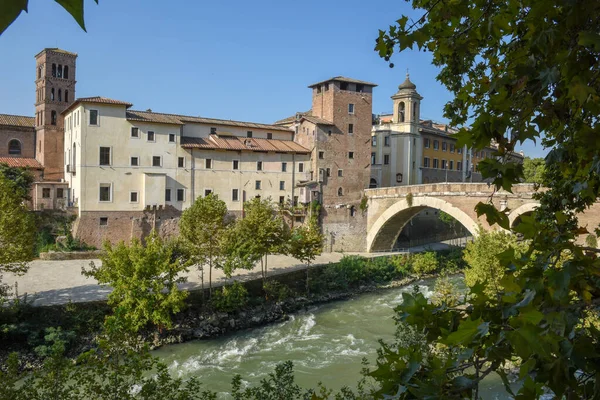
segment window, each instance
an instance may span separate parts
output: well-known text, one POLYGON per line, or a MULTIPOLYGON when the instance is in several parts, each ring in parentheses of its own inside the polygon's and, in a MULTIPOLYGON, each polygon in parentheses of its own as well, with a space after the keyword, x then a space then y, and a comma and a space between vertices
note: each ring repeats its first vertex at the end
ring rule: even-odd
POLYGON ((331 170, 330 168, 326 168, 326 175, 327 177, 331 177, 331 170))
POLYGON ((447 142, 442 142, 442 151, 447 151, 447 142))
POLYGON ((62 90, 60 89, 58 89, 58 101, 62 101, 62 90))
POLYGON ((139 138, 139 128, 137 127, 131 127, 131 138, 139 138))
POLYGON ((256 180, 255 183, 255 189, 257 190, 261 190, 261 182, 260 180, 256 180))
POLYGON ((155 132, 153 131, 148 131, 147 134, 147 141, 152 142, 156 141, 155 140, 155 132))
POLYGON ((372 165, 376 164, 376 154, 377 153, 373 152, 371 154, 371 163, 372 165))
POLYGON ((384 146, 389 147, 390 145, 390 136, 385 136, 384 139, 384 146))
POLYGON ((232 189, 232 201, 239 201, 239 189, 232 189))
POLYGON ((343 188, 339 187, 341 188, 338 188, 338 193, 337 191, 338 196, 343 196, 343 188))
POLYGON ((232 163, 232 169, 235 170, 239 170, 239 160, 233 160, 232 163))
POLYGON ((372 146, 375 147, 377 146, 377 138, 376 136, 372 136, 372 146))
POLYGON ((439 142, 438 140, 434 140, 433 143, 433 148, 434 150, 438 150, 439 148, 439 142))
POLYGON ((49 188, 43 188, 42 191, 42 198, 50 198, 51 192, 50 193, 51 189, 49 188))
POLYGON ((22 151, 21 147, 21 143, 18 139, 13 139, 9 141, 8 148, 8 153, 11 155, 20 155, 22 151))
POLYGON ((338 169, 338 177, 343 177, 343 171, 342 169, 338 169))
POLYGON ((360 84, 357 84, 356 87, 356 92, 363 92, 364 89, 364 85, 360 84))
POLYGON ((69 71, 68 66, 64 66, 63 73, 63 77, 64 79, 68 79, 69 77, 69 71))
POLYGON ((356 215, 356 210, 355 206, 351 206, 350 209, 350 216, 353 217, 356 215))
POLYGON ((319 159, 324 159, 324 153, 323 151, 319 151, 318 156, 319 159))
POLYGON ((111 148, 109 147, 100 147, 99 152, 99 165, 103 166, 107 166, 111 165, 111 148))
POLYGON ((273 137, 272 138, 272 133, 267 133, 267 139, 272 139, 273 137))
POLYGON ((439 168, 439 160, 437 159, 433 159, 433 168, 437 168, 435 169, 439 168))
POLYGON ((452 142, 450 145, 450 152, 453 153, 455 152, 455 146, 452 142))
POLYGON ((257 171, 262 171, 263 164, 262 161, 257 161, 257 165, 256 167, 257 171))
POLYGON ((346 82, 340 82, 340 90, 347 90, 348 88, 348 83, 346 82))
POLYGON ((285 200, 285 196, 279 196, 279 204, 282 205, 284 204, 285 200))
POLYGON ((462 147, 457 147, 457 152, 458 154, 462 154, 462 147))
POLYGON ((449 168, 447 169, 453 170, 454 168, 454 162, 455 161, 451 160, 449 162, 449 168))
POLYGON ((349 152, 348 154, 348 158, 350 159, 354 159, 354 152, 349 152))
POLYGON ((169 142, 171 143, 175 143, 176 139, 175 138, 175 134, 169 134, 169 142))
POLYGON ((423 165, 425 168, 429 168, 430 166, 430 158, 426 157, 425 158, 424 156, 423 165))
POLYGON ((285 181, 280 181, 279 184, 279 190, 285 190, 285 181))
POLYGON ((97 126, 98 124, 98 110, 90 110, 89 119, 89 125, 92 125, 97 126))
POLYGON ((354 104, 350 104, 352 103, 348 104, 348 113, 350 114, 354 114, 354 104))
POLYGON ((64 189, 62 188, 57 188, 56 191, 56 198, 64 198, 64 189))
POLYGON ((443 169, 447 169, 447 160, 442 160, 441 167, 443 169))
POLYGON ((426 148, 430 148, 430 139, 426 138, 424 140, 424 147, 426 148))
POLYGON ((130 157, 130 166, 135 167, 139 166, 139 157, 135 156, 131 156, 133 157, 130 157))
POLYGON ((353 124, 348 124, 348 132, 349 134, 353 134, 353 124))
POLYGON ((204 191, 204 195, 205 197, 209 196, 212 192, 212 189, 205 189, 204 191))
POLYGON ((162 165, 162 157, 160 156, 153 156, 152 159, 152 166, 155 167, 161 167, 162 165))
POLYGON ((208 169, 212 169, 212 159, 205 159, 205 168, 208 169))
POLYGON ((185 158, 183 157, 178 157, 178 168, 184 168, 185 166, 185 158))
POLYGON ((51 125, 57 125, 57 115, 56 111, 52 110, 51 113, 51 125))
POLYGON ((108 217, 100 217, 99 220, 99 225, 102 226, 107 226, 108 224, 108 217))
POLYGON ((211 127, 210 130, 210 134, 217 134, 217 129, 215 127, 211 127))
POLYGON ((62 65, 58 65, 57 76, 57 77, 62 78, 62 65))
POLYGON ((166 202, 170 202, 171 200, 171 190, 170 188, 166 188, 165 191, 165 200, 166 202))
POLYGON ((462 169, 462 163, 461 161, 457 161, 457 170, 461 171, 462 169))
POLYGON ((37 78, 40 79, 42 74, 42 66, 40 66, 39 65, 37 78))
POLYGON ((252 131, 247 131, 247 138, 252 138, 253 136, 253 135, 252 131))
POLYGON ((398 106, 398 118, 399 122, 405 122, 405 104, 404 102, 400 102, 398 106))
POLYGON ((56 64, 53 63, 52 66, 52 77, 56 77, 56 64))
POLYGON ((298 172, 302 172, 300 173, 304 172, 304 163, 298 163, 298 172))
POLYGON ((282 162, 282 172, 287 172, 287 162, 282 162))
POLYGON ((390 155, 386 155, 388 154, 384 155, 384 165, 389 165, 390 163, 390 155))
POLYGON ((177 200, 178 202, 182 202, 185 201, 185 189, 180 189, 182 188, 178 189, 177 190, 177 200))
POLYGON ((138 192, 134 191, 131 191, 130 194, 130 203, 138 203, 138 192))
POLYGON ((110 202, 111 200, 112 195, 111 190, 111 184, 100 184, 99 189, 99 201, 102 202, 110 202))
POLYGON ((67 90, 65 90, 65 99, 64 99, 67 104, 69 101, 69 91, 67 90))
POLYGON ((324 91, 329 91, 329 83, 326 83, 324 86, 324 91))

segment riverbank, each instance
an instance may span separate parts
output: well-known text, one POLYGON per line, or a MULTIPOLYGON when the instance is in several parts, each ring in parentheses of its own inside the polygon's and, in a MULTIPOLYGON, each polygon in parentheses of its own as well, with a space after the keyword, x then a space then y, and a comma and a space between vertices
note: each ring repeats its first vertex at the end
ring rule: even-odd
MULTIPOLYGON (((155 349, 168 344, 182 343, 200 339, 211 339, 238 331, 261 327, 286 320, 292 315, 316 305, 343 300, 365 293, 392 289, 408 285, 425 276, 412 270, 408 256, 387 256, 370 259, 354 256, 350 256, 337 263, 310 268, 309 295, 306 291, 306 270, 297 270, 269 277, 268 281, 271 287, 278 287, 277 292, 267 291, 262 278, 243 282, 249 296, 246 304, 228 312, 220 310, 213 301, 207 300, 207 291, 191 291, 187 301, 187 308, 173 317, 172 330, 160 332, 152 327, 139 333, 155 349)), ((97 336, 101 331, 104 318, 112 312, 106 301, 41 307, 22 304, 14 308, 13 320, 19 324, 1 333, 0 362, 4 365, 9 353, 15 351, 19 353, 23 370, 39 368, 43 359, 35 347, 48 345, 44 339, 48 329, 59 326, 67 344, 67 356, 73 358, 95 346, 97 336)), ((437 272, 456 272, 460 252, 436 252, 440 261, 437 269, 426 276, 433 276, 437 272)), ((215 293, 221 289, 212 289, 215 293)))

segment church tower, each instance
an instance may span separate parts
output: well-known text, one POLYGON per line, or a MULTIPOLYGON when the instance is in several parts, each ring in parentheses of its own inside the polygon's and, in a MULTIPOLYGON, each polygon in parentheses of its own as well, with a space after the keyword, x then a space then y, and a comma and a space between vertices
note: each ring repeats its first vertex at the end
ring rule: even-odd
POLYGON ((59 181, 64 178, 64 121, 61 113, 75 100, 76 70, 76 64, 77 54, 69 52, 56 48, 46 48, 36 55, 36 98, 35 105, 36 111, 35 115, 36 137, 36 158, 44 167, 44 181, 59 181))
POLYGON ((393 123, 398 124, 403 127, 402 132, 409 133, 418 134, 418 128, 420 117, 420 103, 423 98, 416 90, 416 85, 410 81, 409 75, 407 71, 405 82, 399 85, 397 93, 392 96, 394 104, 393 123))

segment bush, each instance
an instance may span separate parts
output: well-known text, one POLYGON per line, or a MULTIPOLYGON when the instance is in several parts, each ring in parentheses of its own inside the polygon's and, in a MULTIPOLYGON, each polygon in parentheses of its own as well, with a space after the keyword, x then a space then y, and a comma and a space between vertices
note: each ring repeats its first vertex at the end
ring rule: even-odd
POLYGON ((270 280, 263 283, 263 290, 265 294, 265 299, 268 301, 282 301, 292 296, 292 290, 286 285, 278 281, 274 280, 270 280))
POLYGON ((367 273, 367 259, 360 256, 344 256, 336 265, 335 267, 339 275, 339 280, 346 283, 346 286, 350 286, 358 283, 368 278, 367 273))
POLYGON ((235 281, 232 285, 224 286, 221 291, 215 291, 211 299, 212 305, 216 310, 226 312, 231 312, 239 310, 246 306, 248 302, 248 292, 244 285, 238 281, 235 281))
POLYGON ((409 257, 406 255, 395 255, 390 258, 391 263, 395 266, 396 276, 400 277, 404 277, 410 275, 411 271, 411 265, 409 257))
POLYGON ((434 252, 426 252, 413 255, 411 261, 411 266, 414 272, 419 276, 432 273, 436 271, 439 267, 439 262, 434 252))
POLYGON ((390 257, 376 257, 368 260, 367 267, 367 277, 369 281, 373 281, 379 283, 389 282, 395 278, 398 274, 395 265, 390 257))

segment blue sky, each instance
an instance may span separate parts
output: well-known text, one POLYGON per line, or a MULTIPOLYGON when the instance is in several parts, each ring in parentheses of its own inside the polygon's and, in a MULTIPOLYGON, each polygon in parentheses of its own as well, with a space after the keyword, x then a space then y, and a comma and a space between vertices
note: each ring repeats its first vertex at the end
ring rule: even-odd
MULTIPOLYGON (((343 75, 376 83, 373 112, 378 113, 391 111, 391 96, 404 79, 407 67, 423 98, 421 117, 443 122, 443 105, 452 97, 435 78, 437 72, 428 53, 412 51, 393 56, 395 68, 391 69, 373 50, 378 31, 387 27, 403 14, 417 15, 408 2, 375 0, 319 1, 226 1, 102 0, 98 6, 92 0, 86 0, 86 34, 56 2, 48 0, 30 0, 29 13, 23 13, 0 38, 0 113, 33 115, 35 62, 33 56, 46 47, 58 47, 77 53, 77 97, 98 95, 132 102, 137 109, 268 123, 310 108, 311 93, 307 85, 337 75, 343 75)), ((545 152, 539 146, 524 144, 526 155, 539 156, 545 152)))

